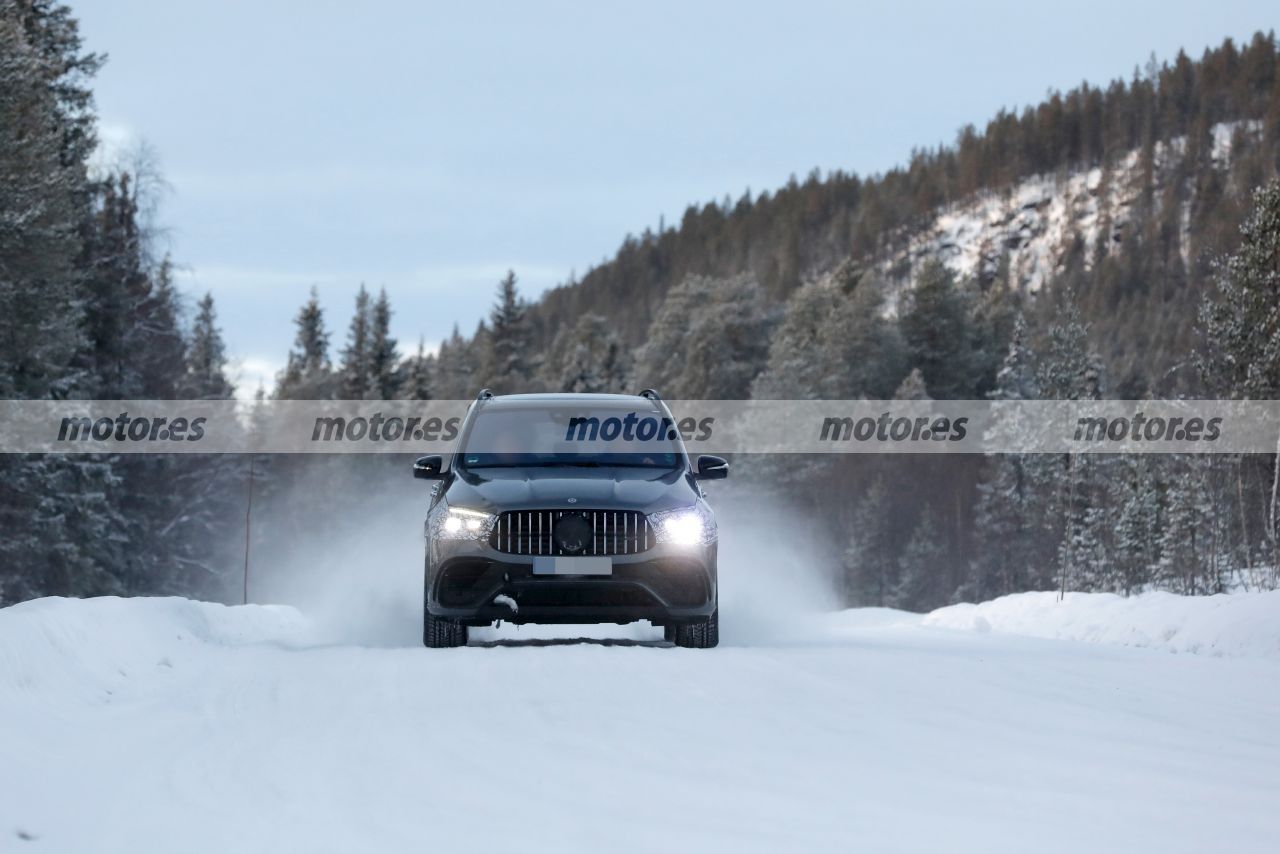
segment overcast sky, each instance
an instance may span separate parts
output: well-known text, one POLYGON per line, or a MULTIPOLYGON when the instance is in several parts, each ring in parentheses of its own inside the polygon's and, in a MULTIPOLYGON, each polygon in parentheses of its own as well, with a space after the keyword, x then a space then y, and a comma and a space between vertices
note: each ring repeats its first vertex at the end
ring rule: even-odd
POLYGON ((1240 40, 1278 23, 1275 2, 883 3, 830 2, 434 3, 394 0, 376 3, 252 0, 70 0, 90 49, 110 56, 95 85, 107 158, 145 141, 155 150, 169 187, 157 216, 191 299, 211 289, 246 393, 281 367, 293 337, 292 319, 313 284, 318 286, 338 351, 358 284, 387 288, 396 312, 393 330, 407 351, 423 336, 432 348, 458 322, 466 333, 487 310, 499 275, 513 267, 529 297, 610 256, 628 232, 677 221, 688 203, 772 188, 814 167, 874 173, 903 161, 912 147, 949 142, 963 123, 983 124, 998 108, 1037 102, 1049 90, 1128 75, 1154 51, 1163 60, 1184 46, 1194 57, 1228 35, 1240 40))

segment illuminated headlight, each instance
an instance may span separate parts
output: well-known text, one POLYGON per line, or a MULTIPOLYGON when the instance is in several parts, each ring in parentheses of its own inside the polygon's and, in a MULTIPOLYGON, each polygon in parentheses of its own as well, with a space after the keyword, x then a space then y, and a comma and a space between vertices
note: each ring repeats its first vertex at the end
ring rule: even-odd
POLYGON ((653 528, 658 542, 690 546, 707 544, 717 540, 717 529, 713 515, 704 504, 699 503, 691 507, 655 513, 648 516, 649 522, 653 528))
POLYGON ((462 508, 450 507, 441 502, 428 518, 427 527, 429 535, 443 539, 469 539, 482 540, 488 537, 496 519, 496 514, 462 508))

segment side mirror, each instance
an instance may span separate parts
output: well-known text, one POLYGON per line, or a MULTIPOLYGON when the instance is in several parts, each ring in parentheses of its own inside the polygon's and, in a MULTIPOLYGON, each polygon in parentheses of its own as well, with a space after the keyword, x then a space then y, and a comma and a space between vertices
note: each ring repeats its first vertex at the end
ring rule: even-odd
POLYGON ((699 480, 725 479, 729 473, 729 462, 720 457, 709 455, 700 455, 697 462, 697 471, 695 478, 699 480))
POLYGON ((438 455, 422 456, 416 460, 413 465, 413 477, 420 479, 437 479, 442 476, 441 471, 443 467, 443 458, 438 455))

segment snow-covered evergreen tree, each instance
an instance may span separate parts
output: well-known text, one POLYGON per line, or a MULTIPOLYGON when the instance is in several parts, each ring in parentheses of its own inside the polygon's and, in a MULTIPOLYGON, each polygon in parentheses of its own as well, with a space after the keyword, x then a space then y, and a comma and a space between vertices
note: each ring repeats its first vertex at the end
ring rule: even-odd
POLYGON ((415 354, 407 359, 403 369, 403 380, 399 385, 400 397, 410 400, 428 400, 432 398, 434 357, 426 353, 424 340, 420 338, 415 354))
POLYGON ((326 330, 317 291, 313 286, 308 300, 300 310, 294 322, 297 329, 293 348, 289 353, 286 367, 277 379, 277 384, 274 396, 280 399, 329 399, 333 392, 334 384, 329 356, 329 334, 326 330))
POLYGON ((1217 299, 1206 298, 1201 311, 1205 353, 1200 363, 1209 382, 1222 394, 1241 399, 1280 399, 1280 180, 1274 180, 1254 193, 1252 213, 1241 228, 1240 249, 1218 266, 1216 281, 1218 292, 1217 299))
MULTIPOLYGON (((1057 551, 1059 586, 1066 589, 1094 589, 1106 571, 1106 544, 1110 519, 1105 507, 1107 458, 1088 454, 1069 453, 1047 459, 1046 465, 1037 469, 1037 488, 1046 494, 1049 518, 1061 520, 1064 527, 1057 551)), ((1089 342, 1088 325, 1083 321, 1075 301, 1068 299, 1060 309, 1058 318, 1049 326, 1046 349, 1036 371, 1036 383, 1043 400, 1095 400, 1101 397, 1104 368, 1089 342)))
POLYGON ((1127 594, 1142 590, 1149 582, 1158 557, 1162 525, 1161 490, 1158 478, 1159 459, 1150 455, 1129 455, 1116 460, 1110 471, 1111 475, 1106 502, 1112 521, 1112 547, 1101 589, 1127 594))
POLYGON ((211 293, 206 293, 197 305, 197 314, 193 324, 187 349, 185 394, 196 399, 230 399, 234 390, 225 373, 227 360, 226 349, 217 320, 215 304, 211 293))
POLYGON ((846 261, 830 273, 801 287, 788 302, 783 318, 771 337, 767 364, 752 386, 752 396, 760 399, 861 398, 883 399, 890 397, 907 372, 905 350, 897 327, 884 316, 881 286, 865 274, 858 265, 846 261))
POLYGON ((1047 345, 1036 370, 1036 384, 1042 400, 1095 400, 1101 398, 1103 371, 1101 361, 1089 343, 1089 326, 1083 319, 1075 300, 1069 296, 1062 304, 1057 316, 1048 328, 1047 345))
POLYGON ((481 375, 485 384, 499 393, 516 393, 526 391, 536 365, 534 355, 530 350, 530 332, 526 304, 518 292, 516 274, 510 270, 498 284, 496 301, 490 311, 488 327, 482 343, 481 375))
POLYGON ((348 331, 347 342, 341 354, 341 361, 339 369, 341 398, 351 400, 368 399, 373 391, 372 362, 372 337, 370 296, 362 283, 356 296, 355 307, 348 331))
POLYGON ((932 260, 925 264, 906 296, 900 322, 903 337, 906 343, 911 366, 920 370, 927 382, 935 399, 972 399, 978 390, 980 361, 975 346, 978 339, 973 308, 965 291, 958 286, 951 271, 940 262, 932 260))
POLYGON ((884 606, 898 601, 899 585, 899 566, 887 488, 882 481, 875 480, 852 514, 847 546, 844 553, 845 573, 845 596, 849 604, 860 606, 884 606))
MULTIPOLYGON (((95 144, 95 120, 88 83, 101 61, 83 50, 76 22, 65 5, 42 3, 0 3, 0 398, 39 399, 94 396, 93 367, 84 356, 86 287, 83 228, 90 215, 86 161, 95 144)), ((93 456, 0 455, 0 601, 0 605, 43 594, 81 595, 121 592, 113 563, 120 553, 120 515, 107 496, 117 481, 110 459, 93 456)))
POLYGON ((390 333, 390 323, 392 312, 386 290, 381 289, 372 309, 370 320, 369 361, 369 383, 371 395, 378 399, 388 400, 396 398, 400 379, 398 370, 399 356, 397 350, 397 343, 390 333))
MULTIPOLYGON (((1200 313, 1204 349, 1198 363, 1205 380, 1216 393, 1229 398, 1274 400, 1280 398, 1280 180, 1273 179, 1254 193, 1252 212, 1242 226, 1240 248, 1217 267, 1215 279, 1218 295, 1204 299, 1200 313)), ((1279 445, 1270 462, 1269 491, 1250 500, 1261 506, 1262 529, 1270 544, 1269 562, 1273 568, 1272 584, 1280 580, 1280 451, 1279 445)), ((1256 462, 1244 460, 1239 463, 1244 470, 1256 466, 1256 462)), ((1246 563, 1252 543, 1244 543, 1246 563)))
POLYGON ((436 359, 434 376, 435 396, 440 399, 469 399, 479 392, 476 377, 478 373, 475 366, 476 359, 474 353, 478 346, 464 339, 455 323, 449 338, 441 343, 436 359))
POLYGON ((665 397, 689 399, 748 399, 752 382, 767 360, 769 324, 758 285, 748 277, 722 279, 691 275, 670 291, 656 315, 637 360, 636 383, 658 389, 665 397))
MULTIPOLYGON (((1052 459, 1040 455, 1003 452, 1006 448, 1020 446, 1038 431, 1041 426, 1026 419, 1021 410, 1013 410, 999 421, 998 431, 986 438, 1001 450, 987 458, 983 478, 978 487, 978 501, 975 513, 976 537, 979 545, 969 575, 958 596, 976 602, 1011 592, 1032 589, 1047 589, 1051 584, 1055 526, 1049 516, 1052 459)), ((997 403, 1033 400, 1040 396, 1035 375, 1035 358, 1029 344, 1025 319, 1017 316, 1005 358, 996 372, 996 386, 987 396, 997 403)))
POLYGON ((903 401, 922 401, 931 400, 921 370, 914 367, 894 392, 893 399, 903 401))
POLYGON ((926 507, 900 556, 897 582, 887 603, 891 606, 919 610, 927 610, 944 604, 950 591, 943 591, 942 586, 947 575, 943 570, 949 561, 948 552, 932 509, 926 507))
POLYGON ((597 314, 583 314, 572 326, 567 326, 556 336, 543 366, 543 385, 550 390, 580 393, 624 393, 630 390, 631 359, 618 337, 605 318, 597 314))

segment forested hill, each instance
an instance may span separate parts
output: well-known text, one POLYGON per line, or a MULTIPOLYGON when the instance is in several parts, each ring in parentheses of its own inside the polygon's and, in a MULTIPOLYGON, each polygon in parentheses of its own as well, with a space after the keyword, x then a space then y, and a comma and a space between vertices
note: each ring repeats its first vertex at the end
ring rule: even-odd
MULTIPOLYGON (((954 145, 913 154, 907 166, 876 178, 817 174, 764 196, 689 208, 678 227, 627 239, 614 259, 526 307, 513 273, 502 281, 494 310, 469 341, 457 333, 432 354, 423 341, 407 359, 390 334, 391 300, 360 290, 344 347, 331 359, 323 308, 314 294, 296 315, 297 335, 271 395, 278 399, 447 399, 473 396, 477 390, 603 392, 655 387, 671 398, 1065 399, 1179 394, 1280 400, 1280 180, 1280 79, 1275 38, 1259 35, 1243 50, 1228 42, 1195 61, 1181 55, 1100 89, 1089 85, 960 133, 954 145)), ((1222 591, 1242 584, 1280 587, 1280 505, 1276 457, 1150 455, 1081 459, 843 454, 746 466, 734 481, 798 512, 848 603, 927 609, 948 601, 1043 589, 1222 591)), ((211 295, 186 318, 167 262, 141 222, 138 175, 90 170, 96 123, 91 83, 102 58, 84 51, 72 10, 54 1, 0 2, 0 395, 10 399, 228 399, 227 357, 211 295)), ((155 593, 240 598, 249 494, 255 502, 249 552, 287 555, 308 531, 365 533, 366 516, 331 500, 333 485, 383 495, 383 462, 359 455, 300 460, 158 455, 0 455, 1 604, 39 596, 155 593)))
MULTIPOLYGON (((1020 111, 1000 111, 984 128, 964 126, 951 146, 912 152, 908 165, 871 178, 844 171, 810 174, 775 191, 689 207, 677 226, 626 237, 614 258, 548 293, 532 308, 534 352, 545 352, 563 324, 588 312, 604 316, 629 348, 641 344, 668 290, 692 274, 724 278, 744 274, 757 283, 767 304, 778 305, 801 285, 851 258, 872 269, 890 287, 909 281, 927 255, 940 258, 962 276, 974 275, 984 287, 1003 275, 1005 285, 1025 291, 1068 280, 1095 331, 1095 343, 1118 375, 1139 383, 1154 373, 1137 368, 1134 341, 1151 341, 1154 325, 1171 350, 1186 351, 1196 300, 1213 258, 1232 247, 1252 189, 1275 173, 1280 145, 1280 76, 1275 35, 1258 33, 1243 49, 1229 40, 1195 60, 1180 52, 1171 62, 1150 62, 1130 78, 1099 87, 1088 83, 1020 111), (946 216, 959 210, 979 217, 968 233, 948 232, 946 216), (1027 248, 1038 262, 1009 265, 1027 248)), ((1146 351, 1145 358, 1168 361, 1168 354, 1146 351)))

